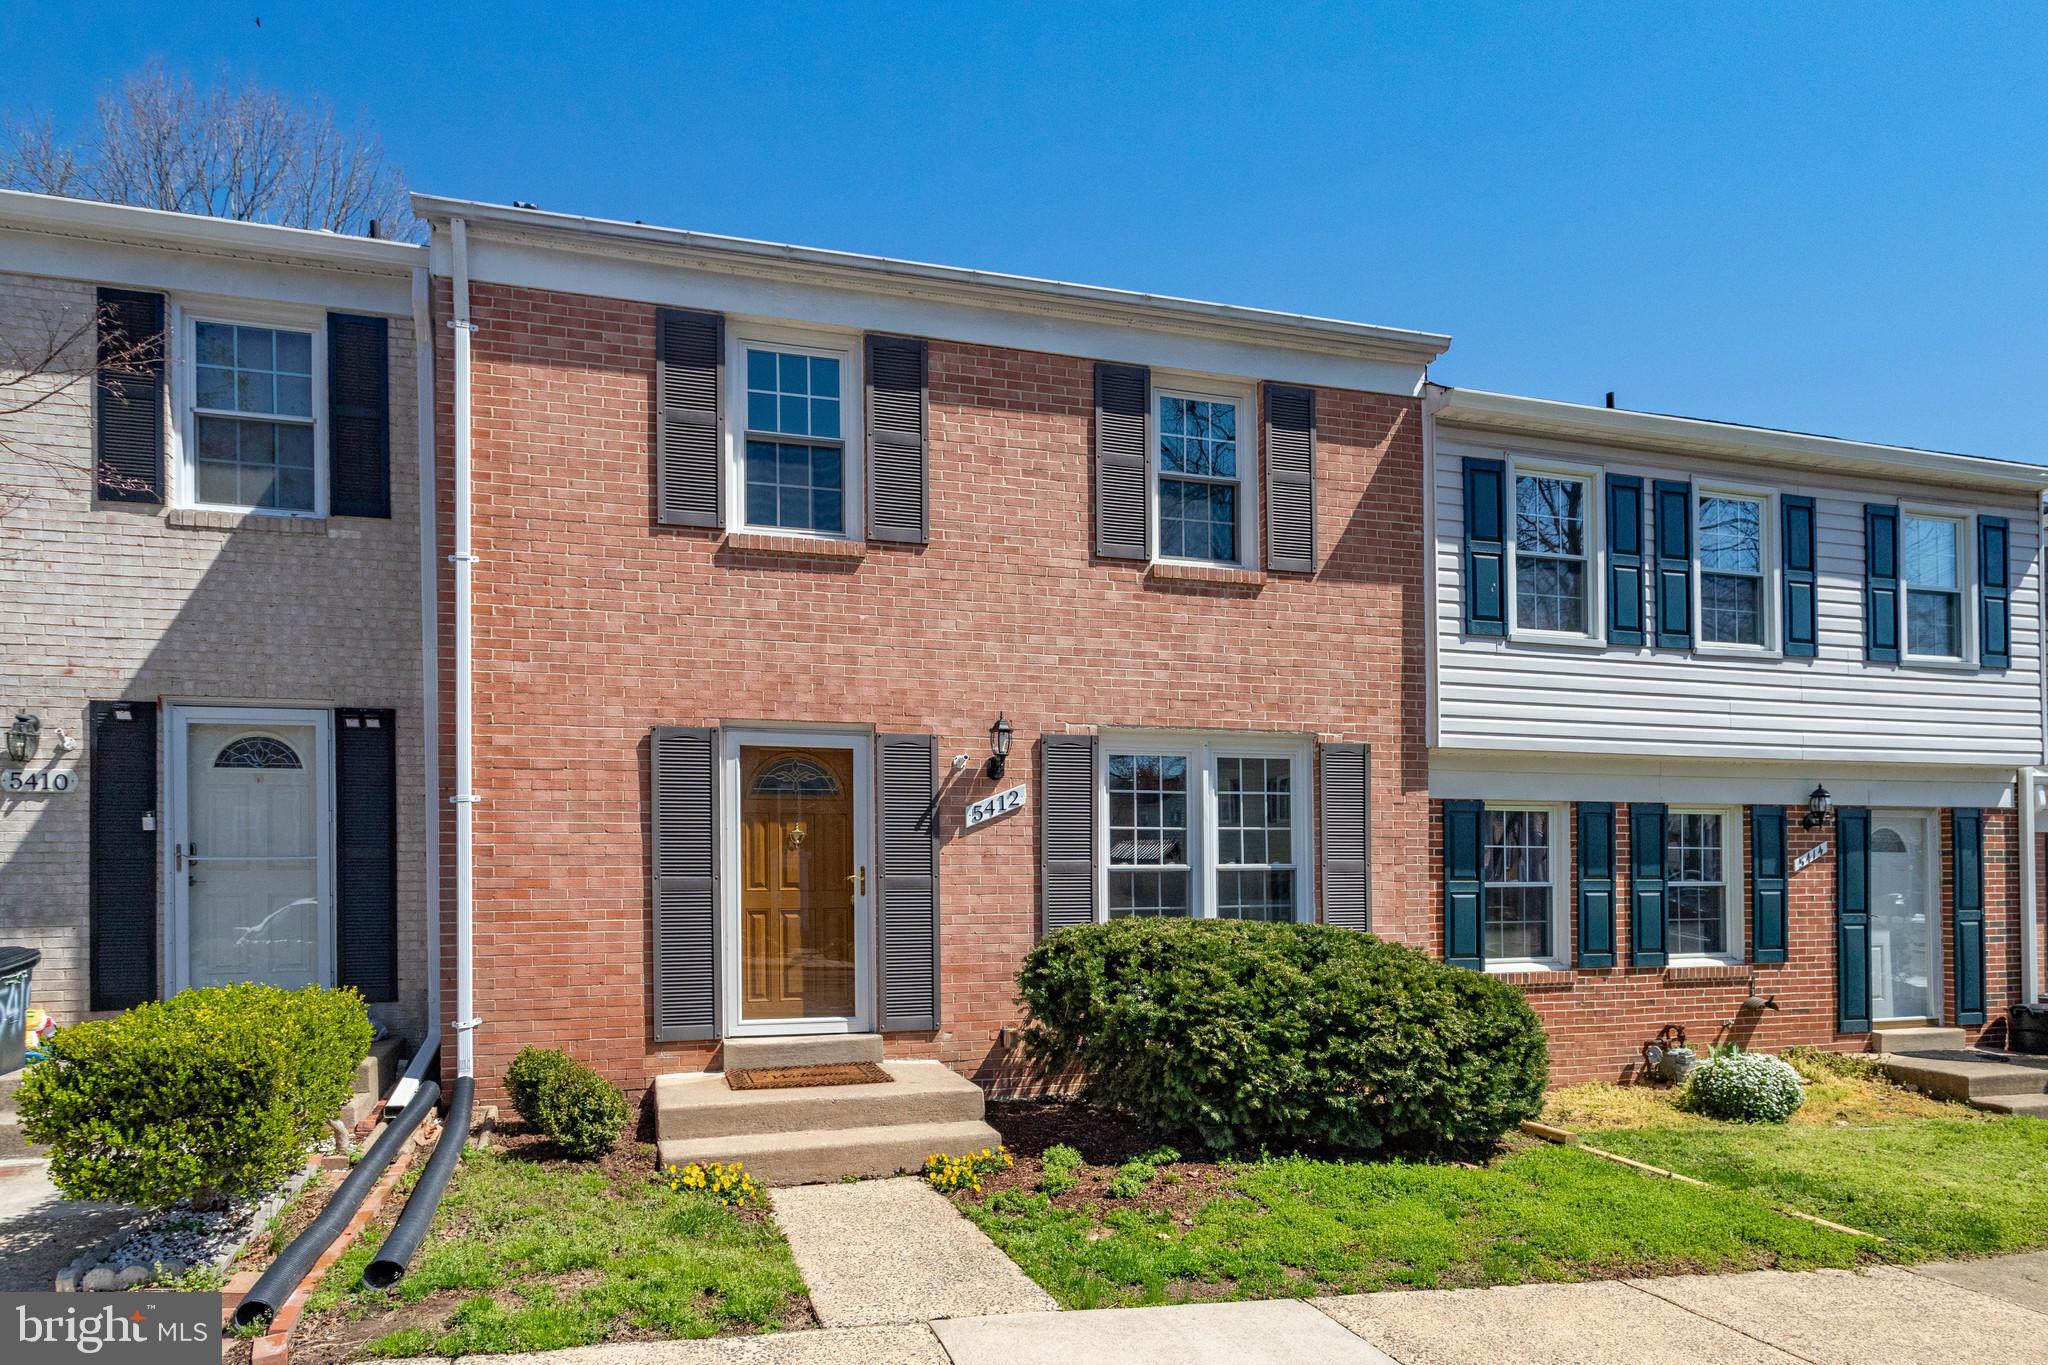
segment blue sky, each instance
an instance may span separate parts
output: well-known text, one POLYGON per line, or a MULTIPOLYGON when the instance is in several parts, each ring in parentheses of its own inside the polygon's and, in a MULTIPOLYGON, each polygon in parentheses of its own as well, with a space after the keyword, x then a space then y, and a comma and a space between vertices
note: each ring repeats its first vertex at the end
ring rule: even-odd
POLYGON ((1440 381, 1596 403, 1612 388, 1623 406, 2048 461, 2048 5, 1817 5, 1225 6, 1195 4, 878 6, 251 4, 16 4, 0 67, 0 112, 36 107, 77 119, 107 83, 153 56, 203 76, 220 69, 328 100, 377 127, 416 188, 439 193, 1315 313, 1452 333, 1440 381))

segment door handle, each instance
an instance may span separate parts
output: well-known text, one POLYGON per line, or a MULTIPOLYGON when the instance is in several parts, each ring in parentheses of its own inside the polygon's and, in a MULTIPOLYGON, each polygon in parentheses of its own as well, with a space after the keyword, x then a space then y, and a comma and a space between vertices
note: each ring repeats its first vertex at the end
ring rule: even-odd
POLYGON ((866 866, 861 866, 855 874, 849 874, 846 880, 856 884, 856 895, 863 896, 867 894, 866 882, 866 866))

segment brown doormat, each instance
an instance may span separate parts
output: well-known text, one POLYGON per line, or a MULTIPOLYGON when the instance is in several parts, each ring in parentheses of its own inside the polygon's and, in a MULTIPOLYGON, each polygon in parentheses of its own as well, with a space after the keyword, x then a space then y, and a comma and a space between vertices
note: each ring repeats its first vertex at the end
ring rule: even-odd
POLYGON ((735 1090, 755 1090, 830 1086, 892 1082, 894 1078, 878 1064, 870 1062, 728 1070, 724 1074, 729 1088, 735 1090))

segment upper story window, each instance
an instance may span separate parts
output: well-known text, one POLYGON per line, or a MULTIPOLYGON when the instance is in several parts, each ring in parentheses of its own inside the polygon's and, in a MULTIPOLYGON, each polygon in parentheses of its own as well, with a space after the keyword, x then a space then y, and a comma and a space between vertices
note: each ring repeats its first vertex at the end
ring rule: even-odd
POLYGON ((190 379, 181 427, 185 448, 183 488, 186 502, 202 506, 317 516, 325 497, 316 449, 321 436, 320 330, 194 318, 189 326, 190 379))
POLYGON ((1547 472, 1518 472, 1514 481, 1515 532, 1514 593, 1515 626, 1518 630, 1580 635, 1591 634, 1591 481, 1584 477, 1547 472))
POLYGON ((1240 445, 1240 433, 1248 430, 1250 404, 1238 396, 1161 388, 1155 392, 1156 485, 1155 496, 1158 553, 1161 558, 1238 566, 1254 564, 1251 542, 1253 492, 1245 470, 1256 465, 1256 440, 1247 448, 1240 445))
POLYGON ((744 345, 744 523, 751 527, 843 536, 848 532, 847 449, 844 392, 848 357, 843 354, 749 343, 744 345))
POLYGON ((1739 954, 1741 932, 1737 908, 1740 901, 1739 849, 1732 841, 1739 823, 1721 810, 1673 810, 1668 813, 1665 830, 1666 915, 1667 945, 1671 957, 1729 958, 1739 954))
POLYGON ((1705 643, 1764 646, 1768 643, 1769 600, 1766 591, 1766 512, 1764 499, 1710 491, 1697 498, 1697 536, 1699 571, 1699 637, 1705 643))
POLYGON ((1964 572, 1962 522, 1950 517, 1908 514, 1903 517, 1903 585, 1906 595, 1906 653, 1910 658, 1961 659, 1965 653, 1964 572))

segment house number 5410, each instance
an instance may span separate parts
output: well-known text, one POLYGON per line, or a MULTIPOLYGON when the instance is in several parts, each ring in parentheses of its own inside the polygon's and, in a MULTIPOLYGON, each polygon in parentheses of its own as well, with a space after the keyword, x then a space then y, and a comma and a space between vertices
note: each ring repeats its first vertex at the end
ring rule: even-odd
POLYGON ((0 780, 0 788, 10 792, 43 792, 60 793, 72 790, 75 782, 75 776, 71 771, 55 770, 25 771, 20 770, 8 770, 0 780))

